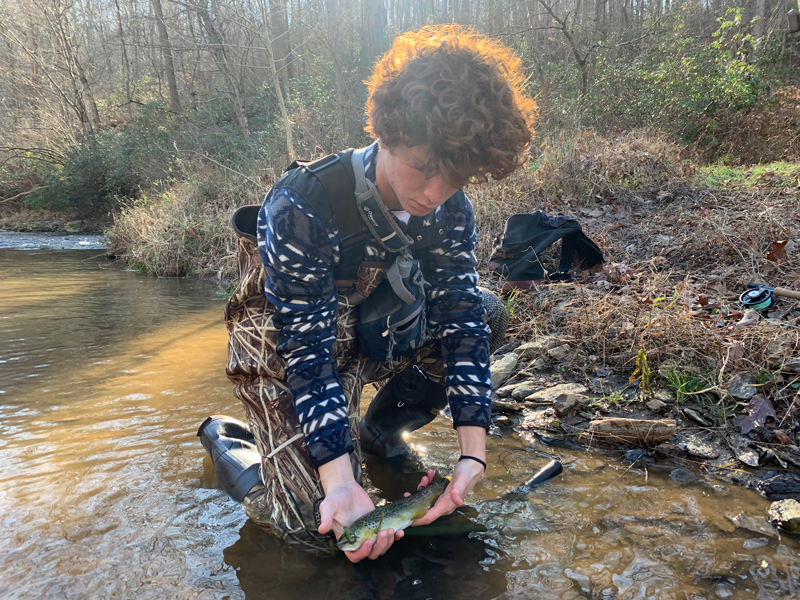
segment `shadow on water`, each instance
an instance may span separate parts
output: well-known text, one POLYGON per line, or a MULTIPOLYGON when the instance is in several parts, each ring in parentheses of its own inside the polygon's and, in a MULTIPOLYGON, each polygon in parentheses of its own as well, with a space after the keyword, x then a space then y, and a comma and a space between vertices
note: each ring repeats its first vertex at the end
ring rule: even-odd
POLYGON ((489 599, 498 597, 507 589, 504 573, 488 567, 486 562, 493 562, 498 554, 484 540, 471 539, 464 535, 406 539, 395 545, 378 561, 366 561, 353 565, 343 555, 328 559, 315 558, 294 552, 248 520, 240 530, 240 540, 224 551, 225 562, 235 568, 239 583, 248 600, 266 600, 276 598, 276 591, 280 589, 280 597, 288 600, 312 598, 339 598, 353 600, 400 598, 414 599, 449 598, 489 599))

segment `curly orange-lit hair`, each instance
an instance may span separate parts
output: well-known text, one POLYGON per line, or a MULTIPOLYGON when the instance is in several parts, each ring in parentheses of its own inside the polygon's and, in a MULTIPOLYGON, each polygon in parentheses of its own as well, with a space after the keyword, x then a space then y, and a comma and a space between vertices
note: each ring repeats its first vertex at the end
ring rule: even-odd
POLYGON ((536 103, 522 92, 526 78, 519 58, 508 48, 498 41, 490 39, 469 28, 456 25, 434 25, 405 33, 396 38, 391 49, 376 64, 368 82, 367 131, 391 148, 399 144, 411 147, 428 143, 428 160, 424 168, 428 176, 441 172, 446 180, 459 188, 468 183, 504 178, 525 162, 526 151, 531 140, 536 103))

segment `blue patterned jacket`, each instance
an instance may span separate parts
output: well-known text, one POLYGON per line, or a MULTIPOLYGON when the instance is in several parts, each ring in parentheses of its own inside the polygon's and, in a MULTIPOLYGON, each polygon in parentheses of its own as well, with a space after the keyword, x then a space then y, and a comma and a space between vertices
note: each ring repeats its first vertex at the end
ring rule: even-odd
MULTIPOLYGON (((267 274, 265 288, 267 299, 276 307, 275 321, 282 331, 277 351, 284 360, 287 380, 312 460, 317 467, 353 450, 348 420, 346 400, 337 374, 333 348, 336 337, 337 290, 333 277, 333 269, 339 262, 340 244, 334 220, 326 227, 308 203, 293 190, 273 187, 267 195, 259 214, 257 234, 259 250, 267 274)), ((429 218, 446 224, 447 234, 442 243, 412 253, 419 261, 426 280, 431 284, 427 298, 427 324, 432 337, 441 339, 446 391, 455 427, 468 424, 488 428, 490 420, 490 383, 488 329, 484 321, 484 309, 477 289, 478 279, 474 249, 476 242, 473 206, 460 190, 426 217, 412 216, 407 225, 400 223, 403 230, 413 235, 414 226, 429 218)), ((370 239, 365 248, 365 260, 391 262, 394 256, 370 239)), ((375 182, 376 142, 365 155, 366 177, 375 182)))

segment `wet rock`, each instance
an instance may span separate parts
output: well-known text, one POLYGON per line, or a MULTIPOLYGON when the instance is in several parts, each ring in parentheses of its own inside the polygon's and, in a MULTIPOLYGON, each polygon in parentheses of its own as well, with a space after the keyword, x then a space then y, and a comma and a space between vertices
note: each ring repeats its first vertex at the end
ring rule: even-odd
POLYGON ((785 499, 773 503, 770 507, 768 513, 771 523, 777 527, 789 531, 796 532, 800 532, 800 502, 794 499, 785 499))
POLYGON ((519 356, 520 360, 533 360, 542 356, 546 351, 551 349, 560 344, 560 340, 552 336, 543 336, 533 341, 522 344, 513 350, 519 356))
POLYGON ((688 441, 685 445, 686 451, 691 455, 706 459, 717 459, 720 455, 720 449, 715 445, 711 443, 700 441, 688 441))
POLYGON ((494 390, 498 389, 514 374, 518 361, 518 357, 514 352, 504 355, 493 363, 490 368, 492 389, 494 390))
POLYGON ((769 544, 769 539, 765 538, 752 538, 744 541, 743 548, 748 550, 760 548, 765 546, 769 544))
POLYGON ((525 400, 529 396, 541 388, 542 386, 531 381, 527 381, 516 387, 512 392, 511 397, 517 400, 525 400))
POLYGON ((736 399, 747 400, 751 398, 757 393, 756 380, 752 375, 746 374, 735 374, 724 386, 729 395, 736 399))
POLYGON ((736 528, 746 530, 755 533, 765 535, 769 537, 777 537, 775 530, 768 525, 763 519, 758 519, 744 513, 739 513, 741 514, 729 518, 736 528))
POLYGON ((707 427, 711 427, 714 423, 709 422, 706 418, 697 411, 693 409, 689 408, 683 408, 682 411, 686 416, 703 426, 707 427))
POLYGON ((696 482, 699 480, 697 476, 688 469, 681 467, 674 469, 670 472, 670 478, 677 483, 684 484, 696 482))
POLYGON ((644 405, 650 410, 654 412, 661 412, 667 408, 667 404, 657 399, 652 399, 644 405))
POLYGON ((493 420, 494 424, 501 428, 507 428, 513 426, 513 422, 509 417, 505 416, 499 416, 493 420))
POLYGON ((740 446, 731 444, 732 449, 737 459, 746 465, 753 467, 758 467, 759 463, 759 453, 748 446, 740 446))
POLYGON ((762 495, 771 500, 780 500, 790 498, 800 498, 800 475, 789 472, 776 472, 772 471, 765 476, 762 480, 757 483, 756 488, 762 495))
POLYGON ((578 396, 584 396, 588 391, 585 385, 574 383, 566 383, 537 390, 525 398, 525 401, 543 404, 551 404, 555 402, 556 398, 564 394, 572 394, 578 396))

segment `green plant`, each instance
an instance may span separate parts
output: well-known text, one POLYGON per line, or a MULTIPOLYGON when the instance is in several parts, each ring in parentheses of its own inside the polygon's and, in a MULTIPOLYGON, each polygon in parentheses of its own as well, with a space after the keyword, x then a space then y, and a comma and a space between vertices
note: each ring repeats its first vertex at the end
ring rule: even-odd
POLYGON ((700 396, 696 399, 703 401, 703 394, 697 394, 709 387, 709 380, 702 376, 688 371, 683 371, 675 369, 670 369, 666 374, 666 378, 675 394, 676 398, 676 404, 680 405, 696 396, 700 396))
POLYGON ((635 368, 629 379, 629 384, 632 384, 638 377, 640 380, 639 386, 643 395, 649 395, 652 393, 651 382, 651 371, 645 350, 642 347, 637 354, 635 368))

